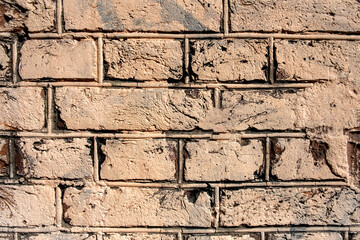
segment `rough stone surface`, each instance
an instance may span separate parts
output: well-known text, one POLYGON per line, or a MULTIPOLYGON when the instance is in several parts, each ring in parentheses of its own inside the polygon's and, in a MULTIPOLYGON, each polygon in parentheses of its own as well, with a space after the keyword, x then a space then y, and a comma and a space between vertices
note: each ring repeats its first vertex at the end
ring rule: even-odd
POLYGON ((0 138, 0 177, 3 176, 7 176, 8 174, 9 167, 8 150, 8 142, 6 139, 0 138))
POLYGON ((191 236, 185 239, 188 240, 257 240, 260 238, 256 235, 252 235, 247 234, 241 235, 235 234, 237 235, 224 235, 212 236, 206 235, 208 236, 201 235, 195 236, 191 236))
POLYGON ((0 88, 0 130, 39 130, 43 128, 45 124, 45 111, 44 94, 44 90, 40 88, 0 88))
POLYGON ((108 66, 107 77, 121 79, 140 80, 144 81, 149 80, 165 80, 170 79, 179 80, 182 78, 183 66, 183 56, 181 42, 177 40, 153 39, 154 40, 144 39, 127 39, 123 40, 118 40, 106 41, 104 46, 105 62, 108 66))
POLYGON ((220 222, 221 226, 231 227, 240 226, 291 225, 346 225, 359 224, 360 220, 360 195, 355 193, 353 190, 346 188, 308 188, 302 187, 298 188, 247 189, 233 190, 224 190, 221 196, 220 207, 221 211, 220 222))
POLYGON ((68 139, 70 138, 62 139, 53 139, 21 138, 16 141, 18 158, 16 159, 17 171, 18 174, 27 178, 45 178, 54 179, 58 178, 73 179, 79 179, 90 178, 92 175, 92 158, 90 154, 91 148, 91 143, 89 143, 88 139, 80 138, 68 139))
POLYGON ((360 233, 356 233, 352 234, 351 238, 352 236, 351 240, 360 240, 360 233))
POLYGON ((68 30, 89 30, 134 31, 155 31, 168 32, 191 31, 220 31, 220 27, 222 11, 222 2, 217 0, 202 0, 198 1, 186 0, 177 0, 173 1, 167 0, 135 0, 128 2, 117 0, 64 0, 64 10, 65 28, 68 30))
POLYGON ((66 39, 61 40, 30 40, 25 42, 20 51, 21 55, 19 67, 19 73, 22 78, 27 80, 38 79, 95 79, 97 74, 96 63, 97 59, 96 54, 96 46, 94 40, 81 40, 81 41, 66 39))
POLYGON ((243 31, 288 32, 310 32, 314 31, 345 32, 358 32, 360 29, 360 22, 359 13, 360 3, 356 0, 315 0, 303 1, 291 0, 287 1, 267 0, 230 0, 230 18, 232 31, 243 31))
POLYGON ((117 188, 96 187, 92 188, 84 188, 80 190, 73 188, 69 188, 65 190, 64 200, 65 208, 64 217, 69 224, 75 226, 103 226, 112 227, 121 226, 125 227, 136 226, 163 226, 161 227, 174 226, 209 227, 211 226, 212 215, 210 203, 210 196, 205 192, 196 190, 190 191, 170 190, 147 188, 117 188))
POLYGON ((332 172, 327 160, 327 153, 328 145, 322 142, 312 141, 305 139, 278 138, 280 139, 273 139, 271 145, 271 174, 278 179, 283 180, 315 180, 340 179, 332 172))
POLYGON ((175 169, 177 158, 177 142, 172 140, 164 139, 123 140, 116 140, 110 139, 106 141, 106 145, 101 146, 104 154, 105 154, 105 160, 101 167, 101 178, 109 180, 176 180, 176 169, 175 169))
POLYGON ((55 189, 47 186, 8 186, 2 185, 0 188, 0 226, 9 226, 13 227, 17 226, 22 227, 39 226, 44 225, 42 226, 53 225, 55 222, 55 189))
POLYGON ((3 0, 0 3, 0 31, 5 32, 22 30, 26 29, 31 32, 48 31, 54 30, 55 18, 56 0, 3 0))
POLYGON ((20 240, 96 240, 96 236, 94 235, 89 234, 63 233, 44 233, 46 234, 30 235, 26 236, 22 236, 21 235, 20 240))
POLYGON ((263 172, 263 164, 264 160, 263 145, 260 140, 244 140, 246 139, 237 141, 233 140, 229 141, 214 141, 202 140, 191 142, 187 142, 185 146, 185 179, 191 181, 242 181, 253 180, 259 177, 263 172))
POLYGON ((141 233, 135 234, 121 234, 118 233, 114 234, 110 234, 106 236, 103 237, 104 240, 175 240, 177 239, 174 235, 170 235, 152 234, 145 234, 141 233))
POLYGON ((276 59, 278 65, 276 75, 276 80, 297 81, 305 80, 309 81, 318 80, 339 80, 356 82, 360 81, 360 70, 357 68, 360 63, 360 56, 356 53, 360 51, 360 42, 352 41, 318 41, 300 40, 296 41, 292 40, 280 40, 275 42, 276 52, 276 59))
POLYGON ((195 128, 199 122, 213 106, 211 95, 211 91, 195 89, 191 90, 159 89, 110 89, 65 87, 56 89, 55 98, 56 106, 61 113, 60 116, 65 123, 68 129, 75 129, 116 130, 120 129, 125 130, 143 130, 147 131, 162 130, 191 130, 195 128))
POLYGON ((339 233, 334 232, 316 233, 297 233, 293 232, 295 233, 281 233, 269 234, 268 240, 316 240, 341 240, 343 239, 341 234, 339 233))
POLYGON ((0 82, 6 80, 8 80, 11 76, 11 70, 12 72, 11 63, 11 50, 10 45, 4 42, 0 42, 0 82))
POLYGON ((347 148, 347 154, 349 167, 350 179, 353 184, 358 187, 360 187, 360 134, 358 133, 354 133, 350 134, 350 137, 347 148))
POLYGON ((266 74, 268 62, 267 57, 267 41, 261 40, 233 39, 235 40, 199 40, 192 43, 191 67, 195 80, 202 81, 237 81, 266 80, 266 74))

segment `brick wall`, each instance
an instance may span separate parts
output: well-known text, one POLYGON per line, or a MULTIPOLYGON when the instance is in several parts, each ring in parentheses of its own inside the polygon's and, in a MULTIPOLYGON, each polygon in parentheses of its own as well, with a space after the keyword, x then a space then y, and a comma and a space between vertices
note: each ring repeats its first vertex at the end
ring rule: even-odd
POLYGON ((306 1, 242 0, 0 0, 0 239, 28 240, 113 240, 142 239, 171 240, 360 240, 360 43, 360 2, 356 0, 312 0, 306 1))

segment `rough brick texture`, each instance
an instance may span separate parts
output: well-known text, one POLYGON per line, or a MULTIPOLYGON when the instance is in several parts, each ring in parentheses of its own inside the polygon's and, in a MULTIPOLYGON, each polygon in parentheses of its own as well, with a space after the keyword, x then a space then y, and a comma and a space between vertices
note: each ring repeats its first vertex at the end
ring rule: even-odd
POLYGON ((257 1, 253 0, 246 1, 242 0, 230 0, 231 31, 244 31, 287 32, 311 32, 315 31, 342 32, 356 32, 360 30, 358 11, 360 4, 357 0, 335 0, 331 1, 325 0, 316 0, 302 1, 292 0, 288 1, 262 0, 257 1))
POLYGON ((207 227, 211 227, 212 213, 210 203, 210 197, 207 192, 194 190, 194 191, 165 190, 146 188, 105 188, 93 187, 80 190, 73 188, 66 189, 64 197, 64 203, 66 206, 66 210, 64 214, 66 220, 70 225, 77 226, 107 226, 112 227, 121 226, 125 227, 138 226, 178 226, 207 227))
POLYGON ((84 0, 64 0, 64 10, 65 28, 69 30, 100 30, 123 31, 169 31, 173 32, 186 31, 220 31, 220 26, 222 10, 222 5, 221 1, 215 0, 203 0, 195 2, 190 0, 177 0, 173 1, 165 0, 154 1, 150 0, 136 0, 129 2, 125 2, 117 0, 108 0, 102 1, 94 0, 90 1, 84 0))
POLYGON ((191 181, 242 181, 253 180, 262 174, 264 161, 263 146, 262 142, 258 140, 226 141, 216 141, 200 140, 196 142, 187 142, 185 148, 185 179, 191 181))
POLYGON ((45 124, 45 113, 44 90, 40 88, 0 88, 0 130, 39 130, 43 128, 45 124))
POLYGON ((280 233, 276 234, 269 234, 268 240, 285 240, 289 239, 300 240, 317 240, 321 239, 334 240, 342 240, 343 238, 341 234, 337 233, 288 233, 282 234, 284 233, 280 233))
POLYGON ((267 43, 263 40, 251 40, 233 39, 231 40, 200 40, 192 43, 191 69, 196 81, 239 81, 266 80, 267 58, 267 43))
POLYGON ((31 40, 25 42, 21 49, 21 56, 19 68, 20 76, 24 79, 92 79, 96 78, 96 53, 95 42, 91 40, 84 40, 80 41, 72 40, 31 40))
POLYGON ((49 178, 54 179, 58 178, 71 179, 77 179, 90 178, 92 175, 92 159, 90 154, 91 144, 87 139, 38 139, 30 138, 32 139, 20 139, 16 141, 18 153, 16 160, 17 169, 19 175, 29 178, 49 178))
POLYGON ((8 175, 9 169, 9 161, 8 146, 9 144, 7 139, 0 139, 0 177, 8 175))
POLYGON ((104 237, 103 239, 106 240, 174 240, 178 239, 173 235, 153 234, 144 234, 138 233, 140 234, 110 234, 104 237))
POLYGON ((111 180, 159 180, 157 181, 166 180, 175 180, 176 176, 176 164, 178 152, 177 147, 177 142, 172 140, 162 139, 129 140, 118 140, 108 139, 102 149, 105 156, 105 160, 101 167, 101 178, 111 180))
POLYGON ((42 226, 53 225, 55 222, 55 192, 54 188, 43 186, 9 186, 1 185, 0 190, 1 201, 0 204, 1 211, 0 220, 0 226, 16 226, 23 227, 44 225, 42 226))
POLYGON ((255 240, 259 239, 259 236, 255 235, 250 235, 244 234, 246 235, 233 234, 235 235, 217 235, 219 236, 201 235, 191 236, 185 239, 190 240, 255 240))
POLYGON ((95 236, 91 234, 80 234, 72 233, 74 234, 66 233, 50 233, 48 234, 41 234, 33 235, 21 236, 20 239, 23 240, 42 240, 46 239, 47 240, 96 240, 96 236, 95 236))
POLYGON ((183 64, 181 42, 176 40, 149 40, 129 39, 127 40, 114 40, 105 42, 105 62, 108 66, 107 77, 112 78, 121 79, 140 80, 144 81, 151 80, 165 80, 169 79, 178 80, 182 79, 183 64))
POLYGON ((11 50, 9 44, 8 44, 5 42, 0 42, 0 82, 3 81, 8 80, 11 76, 11 53, 10 55, 11 50))

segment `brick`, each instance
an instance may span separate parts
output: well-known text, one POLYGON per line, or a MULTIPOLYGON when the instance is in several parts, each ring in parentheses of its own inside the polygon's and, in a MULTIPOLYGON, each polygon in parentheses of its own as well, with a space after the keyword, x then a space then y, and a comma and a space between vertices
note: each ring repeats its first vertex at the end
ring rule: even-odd
POLYGON ((10 45, 5 42, 1 42, 0 40, 0 82, 8 80, 11 76, 12 72, 11 63, 11 49, 10 45))
POLYGON ((148 188, 121 188, 95 187, 93 188, 84 188, 80 190, 73 188, 69 188, 65 190, 64 198, 65 210, 64 215, 66 222, 73 226, 98 226, 117 227, 145 226, 149 227, 154 226, 159 226, 163 227, 174 226, 211 227, 212 213, 210 203, 210 197, 207 192, 197 190, 187 191, 171 189, 171 190, 148 188))
POLYGON ((26 80, 41 79, 91 79, 95 79, 97 72, 96 63, 97 59, 96 54, 96 46, 94 40, 83 40, 79 41, 77 40, 63 39, 61 40, 29 40, 24 43, 20 51, 21 54, 19 68, 19 73, 22 78, 26 80))
POLYGON ((64 9, 65 29, 70 30, 90 30, 95 31, 99 30, 122 31, 158 31, 165 32, 194 31, 219 31, 222 12, 222 2, 217 0, 203 0, 199 1, 185 0, 174 0, 176 1, 164 0, 155 1, 149 0, 134 0, 130 2, 125 2, 117 0, 90 1, 86 0, 64 0, 64 9))
POLYGON ((45 240, 43 239, 50 240, 96 240, 96 236, 91 234, 83 233, 85 234, 68 233, 64 233, 58 232, 60 233, 43 233, 35 235, 30 235, 22 236, 21 235, 20 240, 45 240))
POLYGON ((77 138, 55 139, 21 138, 16 140, 17 152, 16 164, 18 174, 27 178, 45 178, 54 179, 58 178, 71 179, 84 179, 92 177, 92 158, 90 154, 91 148, 91 143, 87 140, 89 139, 77 138))
POLYGON ((12 240, 13 238, 12 234, 0 233, 0 240, 12 240))
POLYGON ((177 80, 181 80, 183 73, 183 56, 181 42, 176 40, 152 39, 153 40, 143 39, 126 39, 124 40, 119 40, 105 41, 104 49, 105 63, 108 67, 106 76, 110 78, 122 79, 139 80, 143 81, 150 80, 166 80, 170 79, 177 80))
POLYGON ((55 22, 55 18, 56 0, 44 0, 40 1, 26 0, 13 0, 11 1, 1 1, 0 6, 0 32, 5 32, 25 30, 32 32, 49 31, 54 30, 55 22))
POLYGON ((7 139, 0 138, 0 177, 3 176, 7 176, 9 171, 9 166, 8 149, 8 144, 9 144, 7 139))
POLYGON ((186 240, 258 240, 260 239, 258 235, 250 234, 238 235, 240 234, 232 235, 220 235, 214 236, 206 235, 196 235, 186 238, 186 240))
POLYGON ((200 121, 213 106, 211 95, 211 91, 203 90, 147 89, 116 89, 108 88, 104 89, 96 88, 79 88, 69 87, 67 88, 57 88, 55 94, 55 100, 57 108, 60 112, 60 117, 65 123, 68 129, 75 129, 79 130, 83 129, 106 130, 142 130, 146 131, 163 130, 190 130, 196 128, 200 121))
POLYGON ((302 187, 298 188, 271 188, 261 189, 257 188, 253 189, 225 190, 221 196, 220 207, 220 224, 227 227, 244 226, 286 225, 347 225, 358 224, 360 221, 360 195, 348 188, 311 188, 302 187))
POLYGON ((339 80, 356 82, 359 81, 359 77, 360 71, 357 66, 360 64, 360 57, 356 54, 360 49, 360 43, 355 41, 318 41, 300 40, 296 41, 292 40, 280 40, 275 42, 276 52, 276 58, 278 66, 276 73, 276 80, 283 81, 303 81, 326 80, 339 80))
POLYGON ((266 80, 266 74, 268 62, 267 57, 267 42, 263 40, 233 39, 234 40, 201 40, 192 42, 191 59, 191 70, 196 81, 239 81, 266 80))
POLYGON ((327 161, 327 151, 329 147, 326 143, 313 140, 303 139, 280 138, 278 139, 272 139, 271 144, 271 175, 280 180, 319 180, 340 179, 332 171, 330 166, 327 161))
POLYGON ((264 158, 262 142, 258 140, 222 141, 218 141, 198 140, 200 141, 187 142, 185 146, 185 179, 191 181, 245 181, 257 179, 262 175, 264 158))
POLYGON ((240 32, 247 31, 282 32, 310 32, 314 31, 347 32, 358 32, 360 29, 360 19, 358 15, 358 10, 360 3, 356 0, 315 0, 303 1, 291 0, 287 1, 267 0, 251 1, 235 0, 230 0, 230 12, 231 30, 240 32))
POLYGON ((45 124, 45 114, 44 91, 42 88, 0 88, 0 130, 39 130, 43 128, 45 124))
POLYGON ((145 233, 129 234, 122 234, 116 233, 114 234, 109 234, 103 237, 104 240, 176 240, 177 238, 173 235, 152 234, 145 233))
POLYGON ((1 198, 0 205, 1 210, 0 221, 0 226, 13 227, 26 227, 43 225, 44 226, 53 225, 55 221, 55 189, 47 186, 8 186, 2 185, 0 188, 0 194, 1 198))
POLYGON ((154 139, 128 140, 108 139, 102 149, 105 156, 105 160, 101 167, 101 178, 109 180, 151 180, 155 181, 174 180, 176 179, 176 169, 175 169, 177 158, 177 141, 165 139, 154 139))
POLYGON ((341 240, 343 239, 341 234, 339 233, 334 232, 314 233, 293 232, 293 233, 270 233, 267 239, 270 240, 285 240, 289 239, 296 240, 341 240))

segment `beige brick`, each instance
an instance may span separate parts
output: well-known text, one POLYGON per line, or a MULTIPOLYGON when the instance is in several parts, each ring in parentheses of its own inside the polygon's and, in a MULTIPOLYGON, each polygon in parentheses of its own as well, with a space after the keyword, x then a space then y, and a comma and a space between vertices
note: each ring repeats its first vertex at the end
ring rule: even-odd
POLYGON ((315 0, 303 1, 291 0, 287 1, 267 0, 251 0, 247 1, 241 0, 230 0, 230 9, 231 31, 252 31, 279 32, 283 31, 288 32, 334 31, 337 32, 358 32, 360 29, 360 19, 358 14, 360 3, 356 0, 315 0))
POLYGON ((45 114, 44 91, 42 88, 0 88, 0 130, 39 130, 43 128, 45 124, 45 114))
POLYGON ((160 226, 165 227, 174 226, 211 227, 212 213, 210 203, 210 196, 205 192, 195 190, 193 191, 187 191, 171 189, 171 190, 147 188, 117 188, 95 187, 93 188, 84 188, 80 190, 73 188, 69 188, 65 190, 64 199, 65 208, 64 217, 69 224, 75 226, 102 226, 113 227, 120 226, 124 227, 139 226, 160 226))
POLYGON ((44 0, 40 1, 26 0, 12 0, 10 1, 1 1, 0 6, 0 32, 6 32, 23 30, 27 30, 31 32, 49 31, 54 30, 55 19, 56 0, 44 0))
POLYGON ((11 78, 12 71, 11 64, 11 48, 9 44, 5 42, 0 42, 0 82, 5 80, 9 80, 9 78, 11 78))
POLYGON ((104 46, 105 62, 108 66, 107 75, 108 78, 143 80, 141 81, 152 80, 165 80, 170 79, 179 80, 182 78, 183 66, 183 56, 181 42, 176 40, 152 39, 154 40, 142 39, 128 39, 124 40, 120 40, 106 41, 104 46))
POLYGON ((22 227, 39 226, 44 225, 42 226, 53 225, 55 222, 55 189, 47 186, 8 186, 2 185, 0 188, 0 194, 1 198, 0 203, 1 212, 0 217, 0 226, 9 226, 13 227, 17 226, 22 227))
POLYGON ((106 145, 101 146, 104 154, 105 154, 105 160, 101 167, 101 178, 109 180, 156 180, 160 181, 167 180, 176 180, 176 169, 175 169, 177 158, 177 142, 172 140, 164 139, 123 140, 118 140, 110 139, 106 141, 106 145))
POLYGON ((103 237, 104 240, 176 240, 177 238, 173 235, 152 234, 139 233, 135 234, 122 234, 116 233, 114 234, 109 234, 103 237))
POLYGON ((259 238, 259 236, 258 235, 250 234, 238 235, 240 234, 236 234, 232 235, 221 235, 213 236, 205 235, 196 235, 186 238, 186 240, 258 240, 259 238))
POLYGON ((20 237, 20 240, 96 240, 96 236, 91 234, 85 234, 87 233, 82 234, 70 233, 63 233, 57 232, 59 233, 43 233, 35 235, 31 235, 23 236, 20 237))
POLYGON ((221 209, 220 224, 227 227, 244 226, 285 225, 341 225, 358 224, 360 221, 360 195, 355 193, 353 190, 346 188, 309 188, 302 187, 298 188, 271 188, 261 189, 257 188, 253 189, 225 190, 223 195, 221 195, 220 207, 221 209))
POLYGON ((291 233, 273 233, 269 234, 268 240, 285 240, 289 239, 296 240, 341 240, 343 239, 341 234, 339 233, 334 232, 314 233, 300 233, 295 232, 291 233))
POLYGON ((7 176, 9 171, 9 166, 8 149, 8 144, 9 144, 7 139, 0 138, 0 176, 7 176))
POLYGON ((198 140, 200 141, 187 142, 185 146, 185 179, 191 181, 244 181, 257 179, 263 172, 263 165, 264 159, 262 142, 258 140, 245 140, 237 141, 233 140, 229 141, 218 141, 198 140))
POLYGON ((317 180, 340 179, 332 171, 327 159, 327 152, 329 147, 326 143, 313 140, 313 141, 306 139, 289 139, 282 138, 278 139, 273 139, 271 150, 272 154, 271 165, 271 174, 281 180, 317 180))
POLYGON ((47 178, 54 179, 58 178, 75 179, 79 179, 90 178, 92 175, 92 158, 90 154, 91 148, 91 143, 86 139, 80 138, 68 139, 70 138, 62 139, 46 139, 28 138, 30 139, 21 138, 16 141, 18 158, 16 158, 17 172, 18 174, 27 178, 47 178))
POLYGON ((185 0, 177 0, 173 1, 167 0, 154 1, 150 0, 135 0, 131 1, 107 0, 100 1, 98 0, 64 0, 64 10, 65 28, 68 30, 101 30, 124 31, 160 31, 164 32, 195 31, 219 31, 222 12, 222 2, 218 0, 203 0, 199 1, 185 0))
POLYGON ((0 240, 12 240, 13 238, 12 234, 2 233, 0 233, 0 240))
POLYGON ((96 55, 96 46, 94 40, 81 40, 81 41, 66 39, 60 40, 30 40, 25 42, 20 51, 21 54, 19 68, 19 73, 22 78, 26 80, 39 79, 62 79, 60 80, 69 79, 95 79, 97 74, 96 63, 97 58, 96 55))
POLYGON ((355 41, 316 41, 300 40, 296 41, 292 40, 280 40, 275 42, 276 51, 276 55, 278 66, 276 74, 276 80, 297 81, 306 80, 310 81, 317 80, 339 80, 357 82, 359 81, 360 70, 357 68, 360 63, 360 56, 356 53, 360 51, 360 43, 355 41))
POLYGON ((213 106, 211 95, 211 91, 203 90, 147 89, 143 89, 81 88, 70 87, 56 89, 55 99, 58 110, 61 112, 60 116, 65 123, 68 129, 75 129, 116 130, 120 129, 125 130, 142 130, 146 131, 163 130, 190 130, 195 128, 199 122, 213 106))
POLYGON ((194 41, 192 44, 191 68, 195 79, 201 81, 237 81, 266 80, 267 62, 267 42, 263 40, 231 39, 233 40, 204 40, 194 41))

